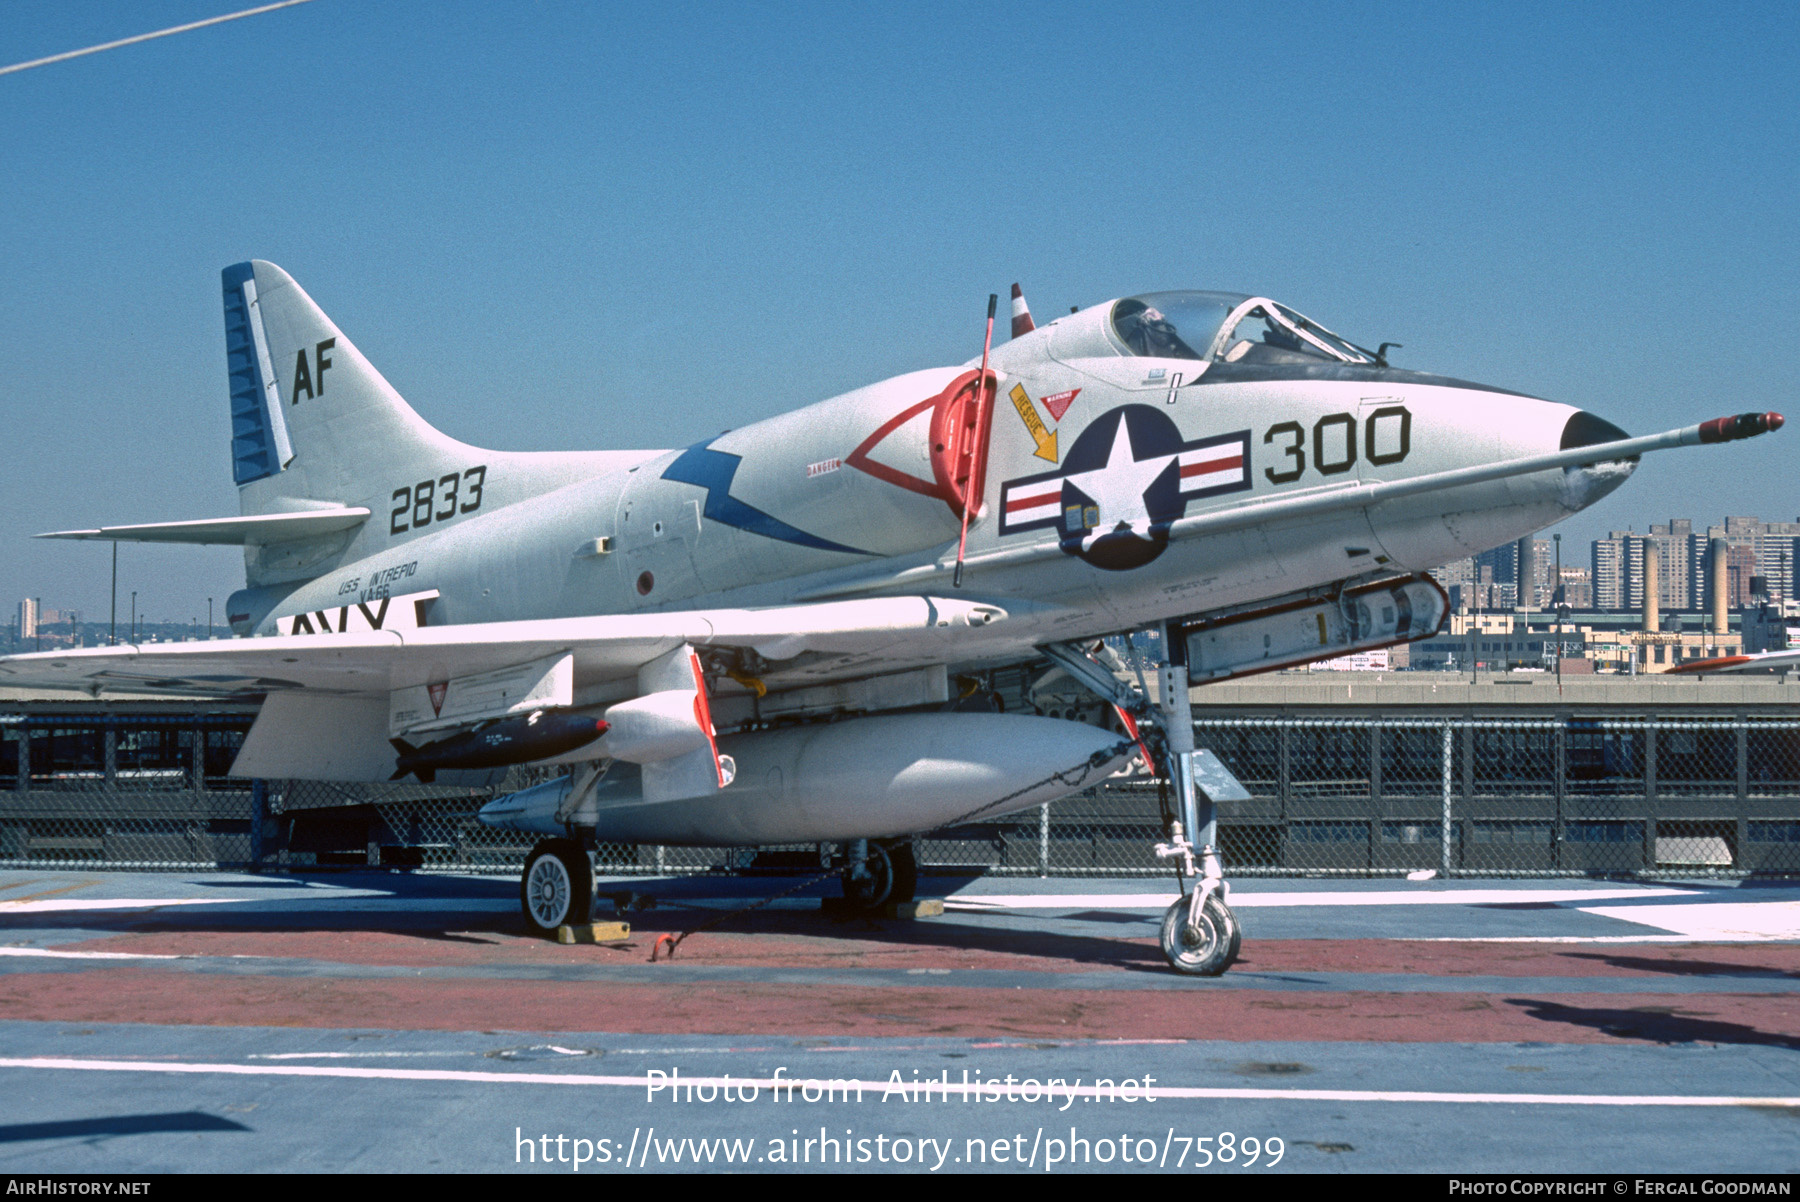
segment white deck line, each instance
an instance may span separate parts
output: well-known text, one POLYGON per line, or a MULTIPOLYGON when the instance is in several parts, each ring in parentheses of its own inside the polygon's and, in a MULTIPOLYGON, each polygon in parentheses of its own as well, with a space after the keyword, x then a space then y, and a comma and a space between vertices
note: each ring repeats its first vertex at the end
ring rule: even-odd
POLYGON ((0 947, 0 956, 33 957, 90 960, 171 960, 185 957, 177 954, 159 954, 89 951, 68 951, 45 948, 25 947, 0 947))
POLYGON ((1661 928, 1689 940, 1721 941, 1800 940, 1800 901, 1778 902, 1715 902, 1704 904, 1669 905, 1665 904, 1630 907, 1580 907, 1583 913, 1661 928))
MULTIPOLYGON (((1266 907, 1436 905, 1475 905, 1591 902, 1618 899, 1705 896, 1693 890, 1667 887, 1580 890, 1564 889, 1501 890, 1497 889, 1285 892, 1231 891, 1229 904, 1235 909, 1266 907)), ((1178 898, 1175 893, 1054 894, 975 894, 947 897, 946 909, 1136 909, 1165 908, 1178 898)))
MULTIPOLYGON (((1373 1090, 1221 1088, 1153 1086, 1133 1089, 1134 1096, 1161 1099, 1198 1099, 1437 1104, 1475 1104, 1626 1107, 1764 1107, 1800 1110, 1800 1096, 1633 1094, 1578 1094, 1373 1090)), ((652 1083, 650 1076, 387 1068, 341 1066, 132 1061, 49 1057, 0 1058, 0 1069, 366 1079, 406 1081, 546 1085, 571 1087, 647 1089, 652 1083)), ((765 1090, 797 1088, 811 1079, 823 1087, 825 1078, 680 1077, 681 1086, 722 1088, 727 1085, 765 1090)), ((859 1089, 876 1097, 893 1088, 887 1080, 829 1079, 839 1091, 859 1089)), ((1110 1087, 1078 1086, 1056 1089, 1056 1096, 1108 1097, 1118 1092, 1110 1087)), ((993 1081, 932 1085, 952 1096, 992 1090, 993 1081)))
POLYGON ((167 906, 219 904, 245 900, 219 897, 199 898, 157 898, 67 899, 36 901, 0 901, 0 916, 19 913, 38 913, 72 911, 151 909, 167 906))

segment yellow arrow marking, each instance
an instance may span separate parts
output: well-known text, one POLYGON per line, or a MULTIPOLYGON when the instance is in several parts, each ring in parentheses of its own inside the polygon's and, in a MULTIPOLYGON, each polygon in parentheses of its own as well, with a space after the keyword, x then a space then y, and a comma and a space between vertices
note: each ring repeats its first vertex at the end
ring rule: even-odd
POLYGON ((1056 433, 1048 430, 1038 414, 1034 404, 1022 385, 1015 385, 1009 395, 1026 428, 1036 444, 1035 456, 1054 463, 1058 461, 1058 437, 1056 433))

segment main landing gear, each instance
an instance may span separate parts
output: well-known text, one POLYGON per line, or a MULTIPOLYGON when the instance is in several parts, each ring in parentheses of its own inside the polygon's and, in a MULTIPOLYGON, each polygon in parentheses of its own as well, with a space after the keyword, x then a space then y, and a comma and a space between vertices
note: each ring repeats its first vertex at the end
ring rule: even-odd
POLYGON ((916 895, 918 871, 914 846, 910 840, 852 840, 845 846, 843 886, 845 899, 856 910, 873 910, 887 903, 902 903, 912 901, 916 895))
POLYGON ((553 936, 559 926, 585 924, 591 917, 593 893, 593 869, 586 850, 576 839, 552 838, 538 842, 527 859, 521 883, 521 903, 527 923, 538 935, 553 936))

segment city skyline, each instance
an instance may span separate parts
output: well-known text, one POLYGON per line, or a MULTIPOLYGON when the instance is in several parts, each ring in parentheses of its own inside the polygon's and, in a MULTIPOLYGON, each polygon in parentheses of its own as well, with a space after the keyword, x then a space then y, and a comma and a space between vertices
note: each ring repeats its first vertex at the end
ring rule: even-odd
MULTIPOLYGON (((1719 523, 1699 527, 1690 517, 1649 524, 1646 532, 1614 531, 1589 543, 1587 563, 1571 562, 1576 547, 1565 548, 1562 559, 1564 587, 1585 585, 1592 592, 1585 604, 1569 597, 1565 603, 1572 609, 1588 608, 1595 612, 1635 612, 1644 608, 1646 568, 1645 547, 1653 543, 1659 551, 1658 608, 1663 611, 1702 612, 1708 610, 1713 544, 1725 544, 1726 608, 1735 611, 1751 607, 1759 598, 1774 601, 1794 599, 1795 560, 1800 557, 1800 522, 1766 521, 1754 516, 1728 515, 1719 523), (1762 580, 1764 592, 1755 593, 1751 582, 1762 580)), ((1431 574, 1452 593, 1453 604, 1470 597, 1472 609, 1505 609, 1521 604, 1540 609, 1553 602, 1554 539, 1536 537, 1502 545, 1433 569, 1431 574), (1529 541, 1533 549, 1532 596, 1522 598, 1518 587, 1518 548, 1529 541)))

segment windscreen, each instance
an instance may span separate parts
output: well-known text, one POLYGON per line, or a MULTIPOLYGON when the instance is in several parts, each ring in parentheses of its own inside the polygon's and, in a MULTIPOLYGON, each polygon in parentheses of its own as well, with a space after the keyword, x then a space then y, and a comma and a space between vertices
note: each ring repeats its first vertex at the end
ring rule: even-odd
POLYGON ((1265 298, 1218 292, 1183 291, 1146 294, 1117 301, 1111 318, 1114 333, 1131 354, 1150 357, 1254 363, 1270 363, 1312 360, 1364 364, 1376 364, 1376 356, 1299 313, 1265 298))
POLYGON ((1123 299, 1114 306, 1112 321, 1115 334, 1133 354, 1153 357, 1204 360, 1222 324, 1247 297, 1235 294, 1208 292, 1165 292, 1123 299))

